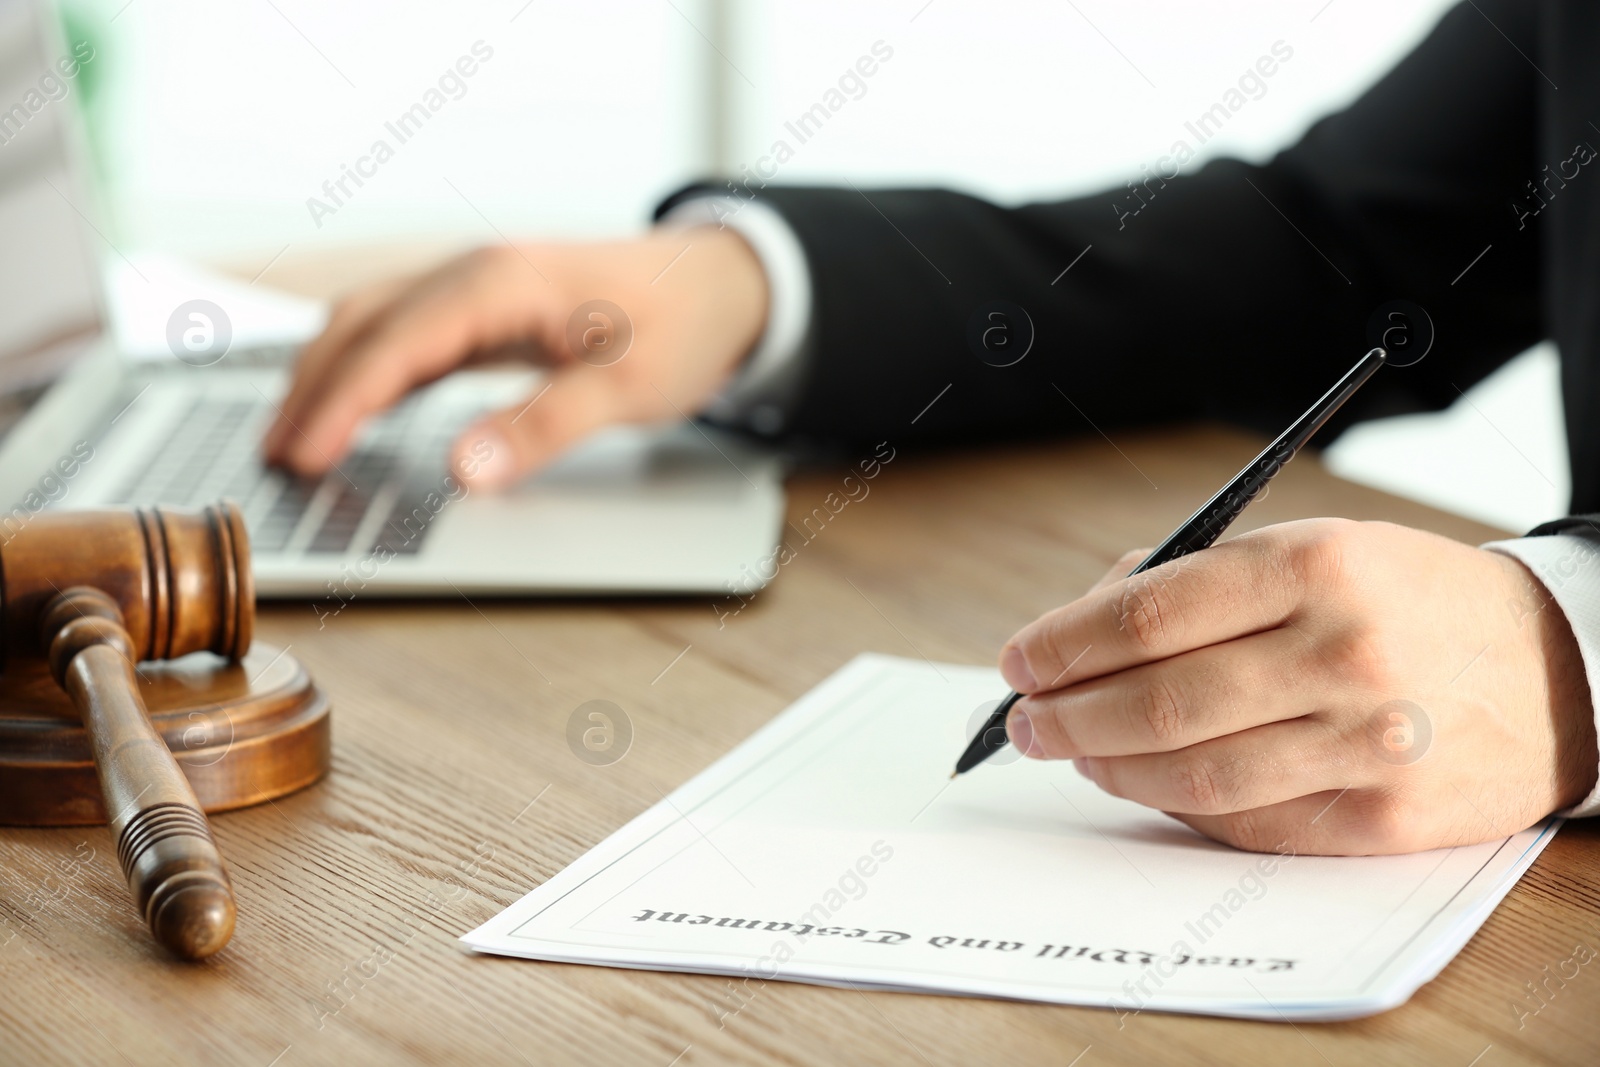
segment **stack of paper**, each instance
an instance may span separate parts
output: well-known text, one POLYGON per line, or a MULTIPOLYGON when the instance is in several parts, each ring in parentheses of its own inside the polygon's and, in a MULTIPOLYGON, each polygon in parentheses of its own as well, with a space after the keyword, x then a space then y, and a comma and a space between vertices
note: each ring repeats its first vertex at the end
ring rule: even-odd
POLYGON ((996 671, 867 655, 852 662, 713 766, 462 941, 476 950, 545 960, 721 974, 859 987, 1006 997, 1047 1002, 1277 1019, 1337 1019, 1398 1006, 1454 956, 1551 838, 1559 820, 1480 846, 1393 857, 1343 858, 1244 853, 1210 841, 1161 814, 1102 793, 1067 764, 996 758, 955 782, 948 777, 980 706, 1006 691, 996 671))

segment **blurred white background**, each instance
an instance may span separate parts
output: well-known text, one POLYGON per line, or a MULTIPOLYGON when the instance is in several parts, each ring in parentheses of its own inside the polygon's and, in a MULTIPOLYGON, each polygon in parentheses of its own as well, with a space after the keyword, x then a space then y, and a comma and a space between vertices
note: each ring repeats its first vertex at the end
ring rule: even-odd
MULTIPOLYGON (((1200 153, 1265 158, 1322 114, 1351 99, 1416 42, 1449 4, 1444 0, 1217 0, 1213 2, 1060 0, 591 0, 587 3, 256 0, 73 0, 68 14, 99 50, 92 125, 116 239, 132 249, 235 264, 380 241, 619 234, 641 226, 655 202, 685 180, 754 164, 781 137, 796 149, 778 181, 947 184, 1008 202, 1069 195, 1121 182, 1189 136, 1183 124, 1204 111, 1280 40, 1294 55, 1200 153), (319 226, 306 204, 380 138, 396 143, 386 128, 480 40, 494 54, 394 157, 319 226), (785 130, 878 42, 892 50, 865 88, 803 145, 785 130)), ((1567 478, 1550 352, 1528 355, 1444 416, 1379 423, 1346 436, 1329 454, 1340 471, 1515 529, 1564 511, 1567 478)))
POLYGON ((1293 58, 1203 152, 1265 157, 1321 114, 1352 98, 1427 31, 1444 0, 1396 0, 1379 6, 1346 0, 1235 0, 1209 3, 1009 0, 600 0, 578 3, 256 0, 97 0, 83 10, 99 46, 105 92, 98 117, 120 232, 134 244, 208 256, 277 249, 285 242, 340 244, 409 234, 482 236, 485 223, 444 181, 453 182, 497 227, 516 235, 620 232, 639 226, 655 201, 689 178, 756 161, 798 116, 879 40, 894 51, 855 99, 783 167, 783 180, 944 183, 1008 201, 1064 195, 1119 182, 1165 152, 1189 120, 1214 103, 1277 40, 1293 48, 1293 58), (304 202, 386 133, 382 125, 402 113, 479 39, 494 56, 339 213, 316 228, 304 202))

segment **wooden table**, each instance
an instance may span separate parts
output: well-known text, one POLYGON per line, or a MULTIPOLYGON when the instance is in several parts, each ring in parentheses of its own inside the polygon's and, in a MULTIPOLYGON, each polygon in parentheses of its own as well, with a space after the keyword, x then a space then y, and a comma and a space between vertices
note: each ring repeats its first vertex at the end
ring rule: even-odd
MULTIPOLYGON (((1519 1026, 1517 1004, 1580 945, 1600 950, 1600 826, 1569 824, 1446 972, 1401 1009, 1360 1022, 1292 1025, 1143 1014, 1120 1023, 1109 1011, 927 996, 847 992, 776 982, 736 995, 729 980, 469 956, 455 941, 709 764, 862 649, 982 664, 1023 621, 1078 594, 1126 548, 1152 544, 1259 446, 1249 436, 1206 428, 944 455, 901 449, 864 499, 847 507, 743 612, 720 627, 710 600, 380 602, 361 599, 321 622, 306 603, 263 604, 258 635, 295 651, 334 698, 334 772, 324 783, 285 800, 213 820, 237 887, 241 918, 231 947, 205 965, 178 965, 157 948, 132 910, 104 829, 0 830, 0 1062, 190 1063, 254 1067, 368 1063, 617 1063, 664 1067, 722 1062, 967 1064, 972 1063, 1442 1064, 1593 1063, 1600 1045, 1600 963, 1590 963, 1519 1026), (619 763, 597 767, 578 759, 565 741, 569 715, 597 697, 625 709, 635 737, 619 763)), ((1480 542, 1496 531, 1338 480, 1306 458, 1290 466, 1241 527, 1321 514, 1390 519, 1480 542)), ((797 522, 838 485, 844 468, 810 472, 790 482, 790 513, 797 522)))

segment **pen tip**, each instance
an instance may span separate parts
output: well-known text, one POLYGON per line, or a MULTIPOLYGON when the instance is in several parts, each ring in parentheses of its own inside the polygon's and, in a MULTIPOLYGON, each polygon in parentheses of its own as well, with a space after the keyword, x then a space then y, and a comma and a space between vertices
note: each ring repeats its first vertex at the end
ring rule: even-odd
POLYGON ((959 771, 953 771, 950 777, 951 781, 955 779, 959 776, 959 771))

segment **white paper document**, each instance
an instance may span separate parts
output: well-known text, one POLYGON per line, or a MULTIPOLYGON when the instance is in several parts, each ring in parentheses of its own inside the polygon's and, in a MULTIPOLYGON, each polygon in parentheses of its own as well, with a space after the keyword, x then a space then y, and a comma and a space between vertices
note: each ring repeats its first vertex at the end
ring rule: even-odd
POLYGON ((1245 853, 1208 840, 1158 812, 1104 794, 1066 763, 1017 759, 1009 749, 957 781, 948 776, 981 707, 1007 690, 995 670, 865 654, 850 663, 723 758, 462 941, 475 950, 543 960, 732 975, 756 983, 779 979, 853 987, 1001 997, 1056 1003, 1287 1020, 1352 1018, 1398 1006, 1453 958, 1556 832, 1560 820, 1481 845, 1395 857, 1339 858, 1245 853))

